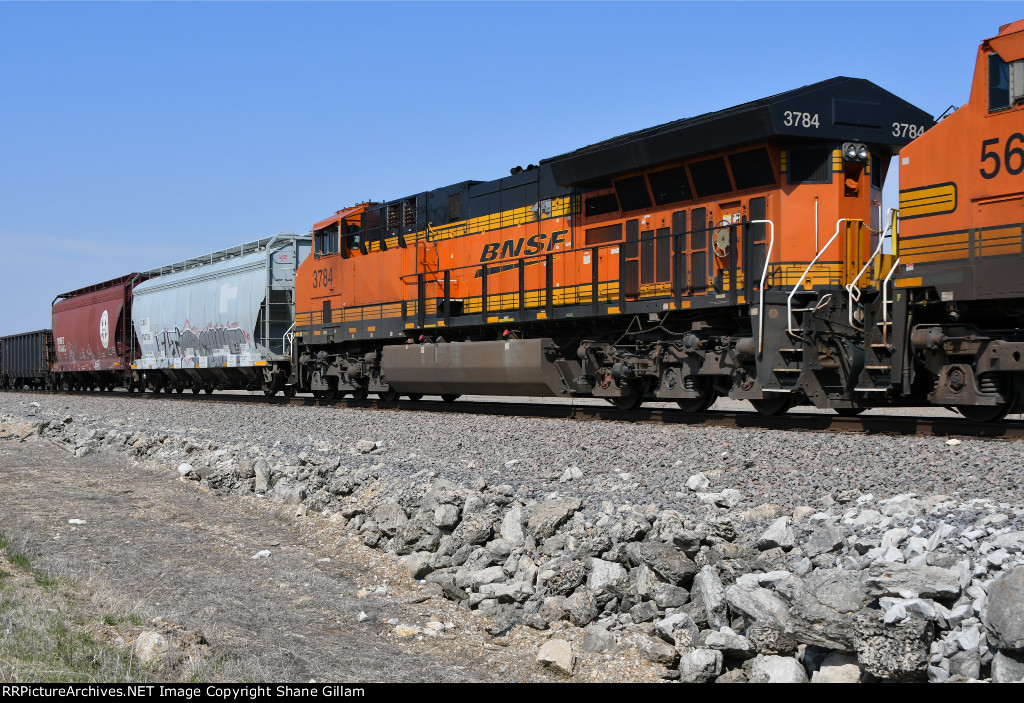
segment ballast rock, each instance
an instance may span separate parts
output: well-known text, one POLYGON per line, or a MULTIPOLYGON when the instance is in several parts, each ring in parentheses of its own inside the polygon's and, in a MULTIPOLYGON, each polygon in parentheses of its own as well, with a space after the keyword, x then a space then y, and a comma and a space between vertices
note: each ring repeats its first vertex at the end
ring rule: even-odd
MULTIPOLYGON (((731 508, 702 503, 690 489, 659 496, 656 491, 679 488, 689 472, 684 466, 658 484, 640 468, 632 471, 652 483, 650 494, 626 494, 588 481, 560 482, 546 470, 530 474, 531 459, 479 481, 478 469, 450 468, 418 458, 382 462, 374 453, 337 456, 338 447, 307 441, 300 449, 257 442, 223 443, 186 433, 113 423, 89 428, 92 416, 67 427, 45 406, 34 416, 0 416, 0 421, 30 422, 34 439, 73 448, 87 435, 95 451, 116 452, 176 477, 181 463, 193 467, 196 479, 180 487, 275 501, 302 484, 307 488, 292 499, 310 515, 330 516, 325 529, 342 530, 398 560, 408 578, 425 581, 432 593, 512 627, 574 633, 555 637, 582 643, 575 670, 591 656, 631 656, 682 681, 737 681, 784 676, 799 679, 789 660, 798 663, 813 680, 1011 680, 1022 656, 1014 616, 1024 610, 1024 597, 1016 586, 1023 560, 1024 500, 1010 502, 879 490, 796 496, 788 508, 783 496, 770 496, 777 509, 743 501, 731 508)), ((745 475, 707 470, 710 488, 722 494, 745 475)), ((395 456, 422 455, 388 436, 395 456)), ((750 483, 738 483, 740 494, 755 495, 750 483)), ((549 463, 550 467, 570 466, 573 460, 549 463)))

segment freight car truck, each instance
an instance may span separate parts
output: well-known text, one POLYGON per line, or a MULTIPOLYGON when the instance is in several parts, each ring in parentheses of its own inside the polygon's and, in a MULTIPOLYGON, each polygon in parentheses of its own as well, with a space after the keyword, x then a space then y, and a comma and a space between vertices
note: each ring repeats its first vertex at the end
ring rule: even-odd
POLYGON ((195 393, 224 389, 262 390, 270 396, 285 388, 290 369, 292 327, 294 322, 294 286, 296 269, 311 251, 311 237, 289 234, 278 235, 149 271, 145 274, 150 278, 135 288, 132 309, 132 319, 140 353, 132 366, 134 383, 139 389, 179 393, 188 387, 195 393))

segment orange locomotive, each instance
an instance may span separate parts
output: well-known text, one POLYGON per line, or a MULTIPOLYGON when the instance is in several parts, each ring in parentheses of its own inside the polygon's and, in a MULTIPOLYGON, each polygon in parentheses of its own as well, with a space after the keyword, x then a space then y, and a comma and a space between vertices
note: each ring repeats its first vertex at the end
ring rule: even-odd
POLYGON ((804 402, 849 413, 889 396, 876 378, 863 380, 865 317, 890 269, 891 258, 880 254, 886 222, 880 210, 881 189, 891 155, 934 124, 927 114, 864 79, 836 78, 751 103, 625 135, 531 165, 491 182, 469 181, 388 202, 356 204, 313 226, 314 252, 297 273, 292 388, 323 396, 380 394, 383 398, 436 394, 450 400, 462 394, 598 396, 626 409, 654 399, 677 401, 686 410, 703 411, 720 395, 749 399, 760 412, 775 413, 804 402))
POLYGON ((965 416, 978 420, 998 420, 1018 404, 1024 377, 1024 332, 1020 329, 1024 312, 1024 248, 1024 19, 1002 27, 997 35, 980 43, 969 101, 901 151, 899 266, 894 278, 897 291, 893 317, 900 326, 893 333, 908 340, 893 391, 935 404, 957 407, 965 416))

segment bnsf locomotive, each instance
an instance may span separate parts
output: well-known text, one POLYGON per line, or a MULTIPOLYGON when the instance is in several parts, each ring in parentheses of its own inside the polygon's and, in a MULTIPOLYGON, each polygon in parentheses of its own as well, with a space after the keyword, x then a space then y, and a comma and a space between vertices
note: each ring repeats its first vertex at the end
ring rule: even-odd
POLYGON ((677 401, 684 410, 704 411, 719 395, 748 399, 760 412, 777 413, 798 402, 856 411, 871 397, 857 389, 864 364, 865 308, 892 261, 874 255, 886 227, 879 206, 885 170, 893 154, 934 124, 928 115, 866 80, 838 78, 743 105, 622 136, 544 161, 493 182, 470 181, 384 203, 360 203, 313 226, 313 255, 300 266, 296 290, 297 387, 322 395, 381 393, 382 397, 465 394, 595 396, 628 410, 647 400, 677 401))
MULTIPOLYGON (((166 389, 261 388, 267 393, 311 392, 319 397, 455 397, 465 394, 601 397, 627 410, 649 400, 674 401, 686 411, 703 411, 719 396, 748 400, 761 413, 776 414, 803 403, 851 415, 873 406, 942 404, 980 421, 1000 418, 1015 407, 1024 389, 1024 335, 1017 326, 1024 313, 1024 248, 1024 21, 1018 21, 981 44, 969 103, 936 124, 925 112, 865 80, 837 78, 724 110, 627 134, 528 166, 492 182, 467 181, 381 203, 361 202, 313 225, 311 236, 256 242, 248 254, 220 253, 112 282, 116 310, 107 310, 109 362, 85 351, 91 369, 54 365, 60 385, 166 389), (881 211, 881 191, 892 155, 900 154, 900 213, 881 211)), ((77 296, 73 291, 53 308, 57 362, 67 341, 57 326, 77 296)))

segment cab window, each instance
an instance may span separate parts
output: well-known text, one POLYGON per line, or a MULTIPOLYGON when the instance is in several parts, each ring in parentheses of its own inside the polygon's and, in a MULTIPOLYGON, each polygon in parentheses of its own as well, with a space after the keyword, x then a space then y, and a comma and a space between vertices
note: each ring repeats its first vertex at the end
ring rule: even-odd
POLYGON ((1010 87, 1010 66, 995 53, 991 53, 989 57, 989 71, 988 75, 989 95, 989 112, 992 112, 1009 108, 1011 104, 1010 87))

